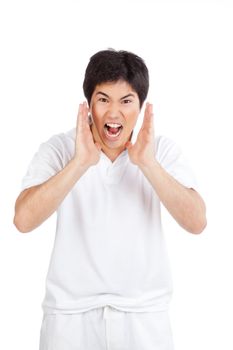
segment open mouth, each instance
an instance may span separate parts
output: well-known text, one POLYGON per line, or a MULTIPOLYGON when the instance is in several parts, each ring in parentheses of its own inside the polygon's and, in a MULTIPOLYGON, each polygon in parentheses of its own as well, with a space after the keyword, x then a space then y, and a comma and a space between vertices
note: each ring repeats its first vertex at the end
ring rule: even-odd
POLYGON ((117 138, 120 134, 123 128, 123 126, 121 124, 117 123, 106 123, 104 126, 104 131, 107 136, 111 139, 113 139, 117 138))

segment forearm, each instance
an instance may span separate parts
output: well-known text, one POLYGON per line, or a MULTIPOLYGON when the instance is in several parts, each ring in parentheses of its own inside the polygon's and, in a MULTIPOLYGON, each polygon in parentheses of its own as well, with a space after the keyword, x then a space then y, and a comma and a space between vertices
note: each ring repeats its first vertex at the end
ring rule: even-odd
POLYGON ((74 159, 68 163, 64 169, 41 185, 35 186, 22 192, 16 201, 14 223, 20 232, 29 232, 37 227, 56 211, 58 207, 79 179, 87 169, 78 165, 74 159))
POLYGON ((183 228, 192 233, 201 233, 206 225, 206 221, 205 206, 204 202, 200 196, 197 192, 191 189, 185 187, 178 182, 163 169, 157 161, 155 161, 146 166, 140 167, 142 171, 149 181, 156 192, 161 201, 166 208, 173 217, 183 228))

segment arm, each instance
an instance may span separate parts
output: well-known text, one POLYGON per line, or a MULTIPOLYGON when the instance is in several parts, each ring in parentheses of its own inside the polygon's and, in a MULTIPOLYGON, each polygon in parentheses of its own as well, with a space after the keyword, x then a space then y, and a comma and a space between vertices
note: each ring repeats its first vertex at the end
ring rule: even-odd
POLYGON ((86 172, 89 167, 95 164, 99 161, 100 153, 100 146, 96 143, 94 143, 87 118, 88 110, 85 103, 79 106, 79 110, 77 123, 76 142, 75 154, 72 160, 58 173, 42 184, 25 190, 21 193, 16 201, 15 210, 14 223, 18 230, 22 232, 28 232, 36 228, 50 216, 54 213, 65 197, 84 173, 86 172))
POLYGON ((155 190, 161 201, 166 208, 176 221, 186 230, 192 233, 201 233, 206 225, 205 205, 203 200, 200 196, 195 190, 187 188, 179 183, 162 168, 156 160, 147 166, 142 166, 141 169, 144 174, 147 178, 155 190))
POLYGON ((136 143, 133 146, 130 141, 126 146, 128 150, 131 161, 138 166, 151 184, 163 204, 176 221, 186 230, 192 233, 201 233, 206 225, 206 213, 204 201, 201 197, 195 190, 187 188, 179 183, 162 168, 155 158, 154 149, 154 141, 153 118, 152 105, 148 104, 146 108, 143 124, 141 129, 139 132, 136 143))

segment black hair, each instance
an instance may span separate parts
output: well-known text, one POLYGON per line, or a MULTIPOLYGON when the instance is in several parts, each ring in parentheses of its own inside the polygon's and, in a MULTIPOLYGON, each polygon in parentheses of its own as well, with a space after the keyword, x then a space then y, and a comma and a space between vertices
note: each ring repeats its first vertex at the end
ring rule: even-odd
POLYGON ((140 109, 145 100, 149 89, 149 75, 147 67, 144 62, 143 59, 131 52, 121 50, 117 51, 113 49, 109 49, 107 50, 99 51, 91 57, 86 69, 83 85, 84 94, 87 99, 89 106, 90 104, 91 98, 96 86, 102 83, 109 82, 115 82, 119 80, 126 81, 138 95, 140 103, 140 109))

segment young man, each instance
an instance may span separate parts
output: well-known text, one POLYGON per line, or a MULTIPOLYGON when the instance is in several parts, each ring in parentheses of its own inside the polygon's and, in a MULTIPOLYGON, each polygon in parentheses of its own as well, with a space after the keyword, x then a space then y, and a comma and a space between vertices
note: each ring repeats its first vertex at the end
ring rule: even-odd
POLYGON ((152 104, 146 103, 143 122, 135 142, 132 142, 132 134, 149 88, 148 70, 143 60, 134 54, 125 51, 103 50, 92 56, 86 70, 83 86, 86 99, 79 107, 76 130, 54 136, 41 146, 32 161, 23 182, 23 190, 16 202, 14 223, 20 232, 29 232, 37 227, 57 210, 56 238, 47 277, 45 298, 43 303, 44 317, 41 330, 40 350, 117 350, 173 350, 169 319, 167 314, 172 290, 170 273, 161 225, 160 210, 161 202, 180 225, 191 233, 201 233, 206 224, 205 205, 201 197, 195 190, 195 180, 178 147, 169 138, 154 136, 152 104))

